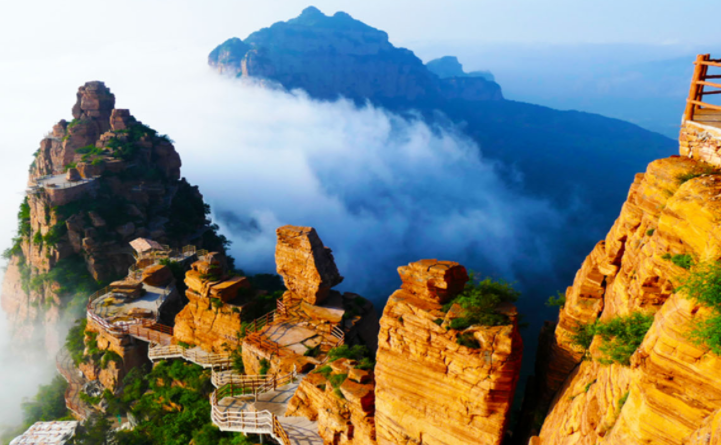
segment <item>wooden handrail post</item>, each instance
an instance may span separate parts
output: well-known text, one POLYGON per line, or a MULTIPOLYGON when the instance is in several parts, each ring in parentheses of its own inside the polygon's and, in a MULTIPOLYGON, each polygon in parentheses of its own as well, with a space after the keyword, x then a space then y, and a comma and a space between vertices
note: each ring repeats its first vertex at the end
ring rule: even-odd
POLYGON ((696 104, 691 101, 695 101, 700 100, 703 89, 703 85, 696 83, 701 80, 707 69, 708 68, 700 63, 710 59, 710 54, 699 54, 697 56, 691 83, 688 100, 684 114, 684 121, 693 120, 696 108, 696 104))

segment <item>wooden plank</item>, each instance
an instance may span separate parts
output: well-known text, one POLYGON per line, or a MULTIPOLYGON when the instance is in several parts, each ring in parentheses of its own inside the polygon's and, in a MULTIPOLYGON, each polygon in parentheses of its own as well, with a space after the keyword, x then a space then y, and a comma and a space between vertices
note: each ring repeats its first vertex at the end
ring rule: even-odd
POLYGON ((689 103, 695 105, 704 107, 710 109, 718 110, 721 111, 721 106, 709 104, 707 103, 695 100, 687 99, 687 103, 689 103))
POLYGON ((706 78, 704 79, 721 79, 721 75, 708 75, 704 77, 706 78))
POLYGON ((702 61, 697 61, 693 63, 697 65, 710 66, 717 67, 721 67, 721 63, 717 62, 713 62, 704 60, 702 61))
POLYGON ((711 82, 701 81, 703 80, 699 80, 695 82, 698 85, 711 86, 709 87, 720 88, 721 90, 721 84, 711 82))
POLYGON ((716 90, 714 91, 706 91, 702 93, 703 96, 708 95, 721 94, 721 90, 716 90))

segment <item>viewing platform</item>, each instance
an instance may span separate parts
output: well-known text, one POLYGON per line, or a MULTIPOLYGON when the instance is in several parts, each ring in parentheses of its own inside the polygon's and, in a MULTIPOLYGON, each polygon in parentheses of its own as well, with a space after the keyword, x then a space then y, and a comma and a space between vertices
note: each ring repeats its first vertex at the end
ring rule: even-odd
POLYGON ((168 269, 161 266, 164 259, 173 262, 183 262, 195 260, 198 254, 205 251, 199 251, 192 245, 177 251, 148 240, 138 239, 131 243, 137 253, 137 262, 130 267, 128 275, 124 280, 114 282, 90 296, 86 309, 88 319, 114 337, 131 336, 140 340, 166 346, 171 344, 173 329, 159 323, 161 308, 171 294, 176 293, 176 288, 168 269))
POLYGON ((716 167, 721 167, 721 101, 714 103, 708 102, 721 93, 721 59, 711 59, 709 54, 697 55, 688 99, 684 114, 679 138, 681 155, 701 160, 716 167))

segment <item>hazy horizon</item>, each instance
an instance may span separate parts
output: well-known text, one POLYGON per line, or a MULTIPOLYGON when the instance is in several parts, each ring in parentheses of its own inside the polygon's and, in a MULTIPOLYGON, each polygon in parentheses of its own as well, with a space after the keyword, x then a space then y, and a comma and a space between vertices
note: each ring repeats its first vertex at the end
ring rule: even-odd
MULTIPOLYGON (((216 76, 206 65, 206 55, 218 44, 232 36, 244 38, 253 31, 296 16, 309 5, 306 1, 251 2, 133 1, 117 4, 84 1, 64 2, 36 1, 0 5, 0 121, 3 127, 0 204, 6 213, 0 224, 0 250, 9 247, 16 227, 15 215, 27 182, 27 171, 39 142, 59 119, 70 119, 77 88, 89 80, 103 80, 116 95, 116 108, 127 108, 140 120, 173 138, 183 161, 182 174, 202 191, 217 213, 247 211, 265 230, 277 224, 320 220, 319 235, 336 252, 342 275, 355 266, 350 248, 363 249, 372 234, 387 231, 399 236, 392 244, 368 247, 363 256, 382 255, 382 267, 397 266, 420 250, 408 247, 415 241, 434 256, 458 249, 458 257, 477 258, 495 274, 516 279, 516 263, 532 253, 549 262, 532 265, 536 273, 552 272, 544 243, 531 236, 535 224, 562 225, 564 213, 542 200, 522 197, 496 177, 493 162, 468 157, 469 151, 480 148, 452 128, 437 133, 417 121, 403 119, 372 106, 357 111, 344 101, 330 104, 310 100, 302 94, 263 90, 216 76), (437 188, 430 197, 447 201, 451 215, 430 215, 421 233, 410 230, 423 215, 425 186, 412 181, 420 175, 433 175, 439 183, 461 171, 459 183, 437 188), (363 199, 363 191, 399 187, 396 176, 410 183, 395 202, 382 202, 384 214, 356 213, 343 207, 340 197, 356 202, 363 199), (359 175, 338 188, 330 175, 356 163, 378 175, 377 183, 359 175), (386 144, 430 162, 406 165, 382 149, 386 144), (308 209, 293 209, 293 201, 282 193, 310 196, 308 209), (491 243, 497 258, 467 252, 482 243, 491 243), (295 155, 297 163, 273 164, 277 152, 295 155), (489 210, 487 215, 474 215, 472 205, 489 210), (474 178, 470 166, 485 173, 474 178), (476 189, 466 197, 464 187, 476 189), (367 229, 368 238, 355 235, 367 229)), ((440 2, 326 0, 311 2, 329 16, 339 10, 389 33, 392 44, 408 48, 425 61, 444 55, 457 55, 468 70, 490 69, 508 98, 555 107, 602 112, 672 136, 676 113, 680 117, 688 78, 674 71, 660 84, 646 74, 629 78, 628 73, 645 72, 634 65, 679 60, 682 67, 697 52, 712 52, 721 46, 721 28, 681 26, 697 20, 698 11, 719 12, 721 5, 711 1, 608 1, 602 5, 568 1, 539 2, 525 1, 500 2, 461 0, 440 2), (660 102, 666 104, 660 114, 652 114, 660 102), (629 105, 617 102, 626 97, 629 105)), ((223 227, 236 242, 232 251, 244 268, 253 260, 262 265, 251 271, 268 271, 272 240, 267 235, 249 243, 226 216, 223 227)), ((17 418, 20 398, 34 393, 43 370, 32 369, 33 378, 3 386, 5 420, 17 418)), ((360 283, 361 266, 345 285, 360 283)), ((0 375, 17 371, 3 367, 0 375)))

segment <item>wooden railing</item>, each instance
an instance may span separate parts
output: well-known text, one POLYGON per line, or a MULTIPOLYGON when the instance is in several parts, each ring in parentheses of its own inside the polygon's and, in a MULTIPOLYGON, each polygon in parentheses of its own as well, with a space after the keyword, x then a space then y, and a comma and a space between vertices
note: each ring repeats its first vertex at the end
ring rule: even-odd
POLYGON ((257 434, 269 434, 280 443, 284 445, 290 445, 291 443, 287 433, 276 416, 269 411, 259 411, 261 412, 242 410, 242 405, 237 407, 231 406, 222 407, 218 402, 228 397, 239 397, 253 395, 257 398, 258 394, 271 391, 294 381, 297 375, 294 367, 293 371, 283 376, 244 376, 236 375, 237 382, 228 383, 215 390, 210 396, 211 408, 211 421, 222 431, 230 431, 257 434))
POLYGON ((257 332, 264 328, 266 326, 273 323, 276 318, 277 311, 274 310, 256 319, 249 323, 243 325, 246 335, 257 332))
POLYGON ((245 375, 239 374, 233 371, 219 371, 221 372, 212 371, 211 381, 215 387, 221 389, 227 387, 244 388, 250 392, 247 394, 257 394, 274 390, 292 382, 298 376, 294 366, 293 371, 282 376, 274 375, 245 375))
POLYGON ((68 383, 64 396, 66 406, 79 420, 83 420, 87 418, 88 414, 87 410, 79 396, 82 389, 77 377, 73 375, 73 372, 78 372, 66 348, 62 348, 60 352, 56 356, 56 367, 59 372, 68 383))
POLYGON ((170 345, 168 346, 159 346, 151 347, 148 352, 148 357, 151 361, 155 361, 176 358, 182 358, 198 365, 204 368, 229 368, 232 364, 232 360, 229 354, 210 353, 197 349, 187 349, 177 345, 170 345))
POLYGON ((684 120, 693 120, 697 111, 707 109, 721 111, 721 106, 707 103, 702 100, 705 96, 711 95, 721 94, 721 83, 709 82, 708 79, 721 79, 721 74, 708 75, 708 71, 709 67, 721 68, 721 59, 711 59, 709 54, 698 55, 695 62, 695 67, 691 83, 689 95, 684 115, 684 120), (715 90, 706 91, 705 87, 715 88, 715 90))

